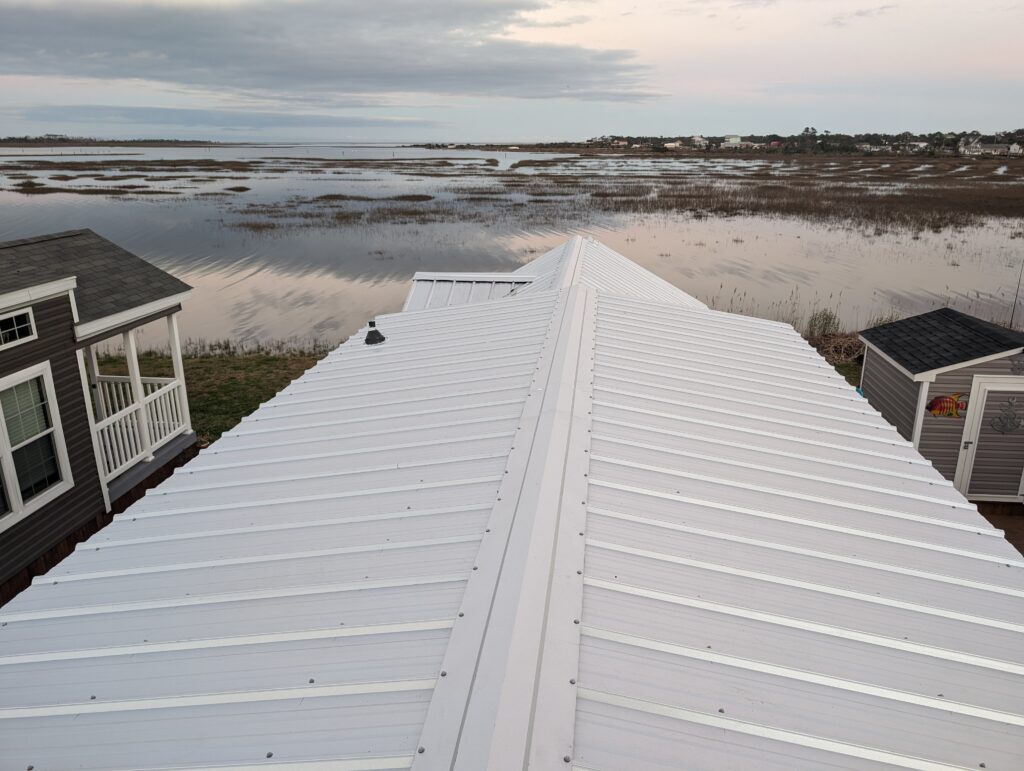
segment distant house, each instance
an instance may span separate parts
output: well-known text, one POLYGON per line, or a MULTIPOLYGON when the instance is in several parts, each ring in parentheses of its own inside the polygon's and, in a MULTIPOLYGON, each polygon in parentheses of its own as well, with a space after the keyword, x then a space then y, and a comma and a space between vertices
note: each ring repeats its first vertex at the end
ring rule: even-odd
POLYGON ((931 146, 929 142, 919 142, 915 141, 913 142, 905 142, 900 144, 899 148, 902 152, 910 154, 917 154, 926 152, 931 146))
POLYGON ((1014 143, 1009 146, 1008 154, 1012 156, 1018 156, 1024 154, 1024 146, 1019 143, 1014 143))
POLYGON ((968 156, 999 156, 1018 155, 1022 153, 1021 145, 999 142, 984 142, 982 137, 976 136, 962 139, 959 146, 960 154, 968 156))
POLYGON ((190 423, 176 319, 190 286, 86 229, 0 243, 0 603, 37 571, 29 568, 72 535, 118 507, 120 501, 196 441, 190 423), (166 320, 175 376, 149 379, 139 373, 135 332, 141 325, 166 320), (97 348, 111 340, 123 345, 129 374, 122 376, 101 375, 97 363, 97 348))
POLYGON ((708 146, 708 140, 702 136, 697 135, 690 138, 691 143, 695 149, 706 149, 708 146))
POLYGON ((723 146, 738 145, 742 143, 742 137, 738 135, 725 135, 723 142, 723 146))
POLYGON ((673 150, 678 149, 683 145, 680 141, 673 141, 671 142, 667 142, 663 144, 664 148, 673 150))
POLYGON ((966 497, 975 501, 1024 501, 1024 335, 948 308, 944 308, 866 330, 860 336, 866 347, 861 387, 869 402, 966 497))

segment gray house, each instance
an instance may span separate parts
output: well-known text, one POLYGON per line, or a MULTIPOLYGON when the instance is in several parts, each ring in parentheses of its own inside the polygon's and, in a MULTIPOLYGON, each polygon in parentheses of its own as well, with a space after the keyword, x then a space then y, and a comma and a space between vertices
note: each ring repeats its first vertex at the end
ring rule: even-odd
POLYGON ((880 411, 928 460, 970 500, 1017 502, 1024 500, 1024 334, 945 308, 862 331, 860 337, 866 346, 861 388, 871 405, 880 411))
POLYGON ((0 605, 36 575, 46 570, 131 500, 133 492, 196 441, 190 424, 178 337, 177 314, 191 287, 87 229, 0 243, 0 605), (144 324, 166 320, 175 376, 153 379, 140 375, 135 331, 144 324), (128 375, 100 375, 96 351, 111 341, 124 347, 128 375))

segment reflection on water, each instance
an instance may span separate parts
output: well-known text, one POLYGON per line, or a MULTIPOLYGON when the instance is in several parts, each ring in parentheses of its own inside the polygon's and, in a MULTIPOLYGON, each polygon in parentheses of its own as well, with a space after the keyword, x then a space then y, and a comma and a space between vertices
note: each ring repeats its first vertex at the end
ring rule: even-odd
MULTIPOLYGON (((486 185, 486 175, 506 171, 514 161, 543 158, 537 155, 398 148, 222 147, 127 149, 120 159, 293 159, 273 171, 241 171, 205 179, 151 181, 168 195, 113 197, 69 194, 33 195, 0 191, 0 240, 88 227, 171 272, 196 287, 182 320, 183 334, 191 338, 253 340, 308 338, 343 339, 373 315, 400 309, 412 274, 418 270, 510 271, 576 232, 589 233, 714 307, 798 322, 816 308, 832 307, 851 328, 887 312, 913 313, 946 304, 998 321, 1008 318, 1024 253, 1024 239, 1011 237, 1021 224, 1010 219, 960 231, 876 234, 873 229, 819 225, 799 220, 757 216, 695 218, 688 215, 598 213, 540 200, 484 216, 452 195, 453 188, 486 185), (261 231, 237 227, 245 207, 281 205, 326 194, 371 196, 428 195, 451 203, 448 221, 391 221, 327 226, 321 221, 261 231), (304 159, 409 160, 417 164, 403 171, 390 166, 307 169, 304 159), (237 184, 250 190, 225 194, 224 187, 237 184), (435 177, 425 163, 445 162, 435 177)), ((586 174, 632 166, 630 173, 639 173, 648 160, 585 160, 586 174)), ((742 177, 751 162, 732 160, 718 169, 723 176, 742 177)), ((62 163, 94 159, 90 156, 44 157, 62 163)), ((18 160, 45 155, 3 148, 18 160)), ((95 185, 104 182, 82 178, 62 184, 95 185)), ((54 170, 34 176, 47 183, 54 170)))

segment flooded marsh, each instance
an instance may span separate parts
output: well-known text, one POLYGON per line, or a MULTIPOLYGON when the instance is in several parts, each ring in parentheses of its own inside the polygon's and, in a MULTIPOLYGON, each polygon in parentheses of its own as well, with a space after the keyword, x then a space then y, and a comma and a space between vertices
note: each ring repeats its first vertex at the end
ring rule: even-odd
POLYGON ((6 149, 0 159, 0 240, 87 227, 173 272, 197 288, 183 320, 185 335, 252 341, 315 337, 336 343, 375 314, 400 309, 410 276, 417 270, 510 271, 576 232, 589 233, 715 307, 806 324, 816 310, 830 309, 845 327, 860 327, 883 315, 912 313, 947 304, 1001 322, 1009 318, 1024 254, 1024 161, 1000 159, 925 158, 554 155, 468 150, 335 146, 213 146, 106 149, 6 149))

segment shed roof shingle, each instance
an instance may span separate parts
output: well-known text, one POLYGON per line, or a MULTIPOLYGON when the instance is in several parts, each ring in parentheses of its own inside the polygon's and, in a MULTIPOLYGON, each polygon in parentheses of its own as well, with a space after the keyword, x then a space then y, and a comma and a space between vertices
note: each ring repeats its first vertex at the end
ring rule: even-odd
POLYGON ((1024 347, 1024 333, 1010 330, 949 308, 942 308, 924 314, 867 329, 860 333, 862 338, 894 360, 912 374, 920 374, 1024 347))
POLYGON ((4 291, 14 291, 72 276, 77 278, 75 297, 81 322, 94 321, 188 291, 191 286, 91 231, 86 229, 58 233, 0 243, 0 287, 4 291))

